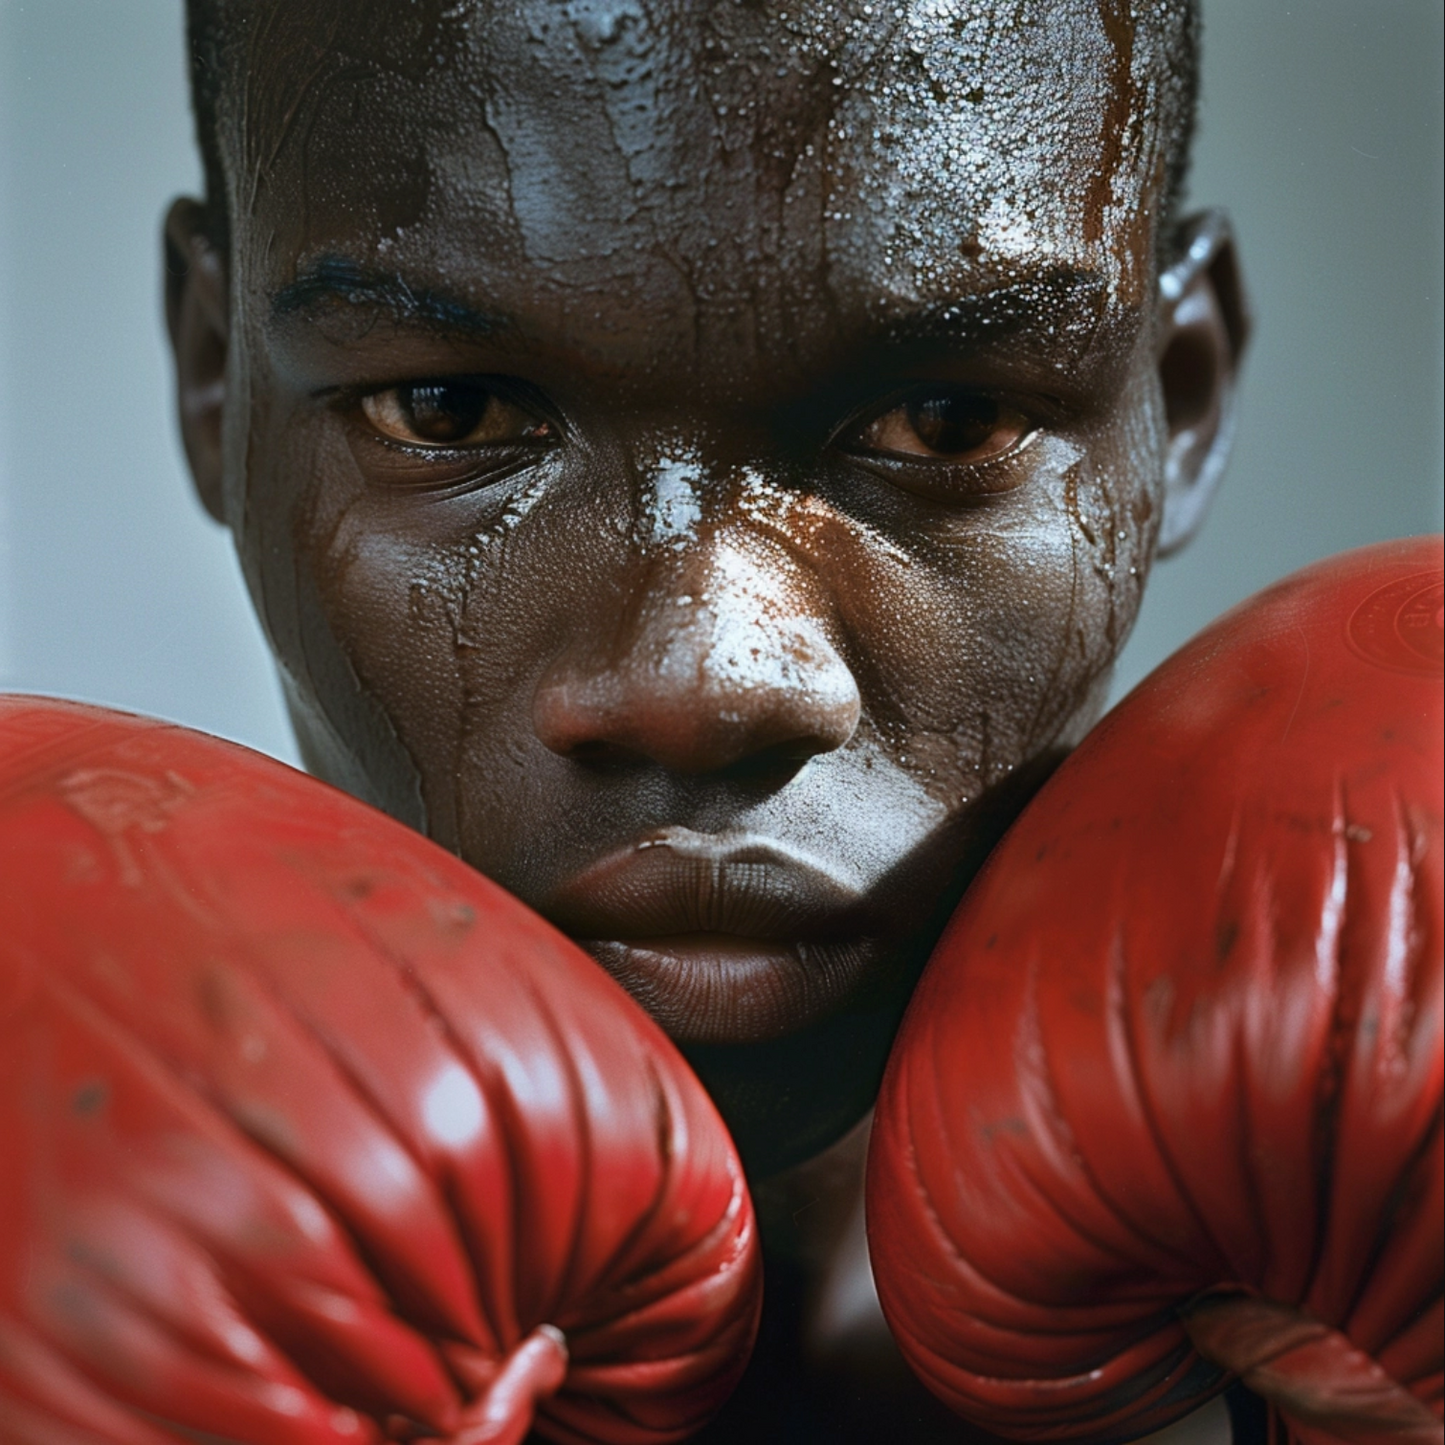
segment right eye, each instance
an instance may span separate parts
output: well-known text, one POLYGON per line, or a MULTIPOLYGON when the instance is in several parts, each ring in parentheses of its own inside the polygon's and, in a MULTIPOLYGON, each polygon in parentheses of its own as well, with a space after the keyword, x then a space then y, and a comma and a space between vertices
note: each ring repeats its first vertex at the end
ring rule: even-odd
POLYGON ((987 394, 961 388, 925 387, 906 395, 899 404, 875 418, 857 434, 855 444, 859 449, 895 457, 917 458, 962 465, 975 465, 999 457, 1014 449, 1033 432, 1033 424, 1024 414, 987 394))
POLYGON ((405 384, 369 394, 361 399, 361 410, 375 430, 385 437, 414 446, 450 449, 551 441, 555 439, 555 429, 549 421, 482 382, 466 379, 448 379, 405 384))

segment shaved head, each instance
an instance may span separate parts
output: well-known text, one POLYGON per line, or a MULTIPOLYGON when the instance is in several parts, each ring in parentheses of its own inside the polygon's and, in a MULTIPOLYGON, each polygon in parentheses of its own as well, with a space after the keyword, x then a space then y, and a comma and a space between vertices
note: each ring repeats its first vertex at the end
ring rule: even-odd
POLYGON ((897 0, 410 0, 191 0, 195 96, 209 195, 173 210, 168 235, 183 430, 203 499, 233 533, 310 769, 433 835, 579 939, 688 1049, 750 1156, 764 1170, 822 1148, 866 1111, 912 981, 961 889, 1027 792, 1098 716, 1157 548, 1188 535, 1216 469, 1240 329, 1227 227, 1174 218, 1194 109, 1196 16, 1187 0, 897 0))
MULTIPOLYGON (((857 178, 830 167, 828 140, 850 135, 863 142, 866 203, 928 218, 943 208, 975 231, 988 226, 989 165, 1005 165, 1017 188, 1071 156, 1096 127, 1076 123, 1091 110, 1104 121, 1090 199, 1095 226, 1107 207, 1154 205, 1171 218, 1183 193, 1199 78, 1196 0, 1162 0, 1140 7, 1104 0, 986 5, 955 0, 915 0, 906 6, 811 0, 765 4, 595 0, 516 7, 473 2, 400 11, 386 3, 320 3, 299 7, 270 0, 187 0, 193 96, 213 223, 222 239, 230 210, 244 202, 252 172, 320 106, 364 108, 387 91, 399 100, 415 84, 449 84, 457 106, 490 109, 505 146, 509 95, 533 71, 549 78, 552 102, 611 132, 618 167, 631 181, 700 179, 699 165, 723 152, 727 170, 750 165, 819 172, 818 190, 854 195, 857 178), (981 116, 997 120, 1012 113, 1018 122, 1009 154, 980 158, 968 134, 981 116), (474 55, 482 85, 469 84, 458 60, 474 55), (677 111, 703 111, 705 127, 677 123, 677 111), (1050 33, 1069 36, 1064 50, 1039 44, 1050 33)), ((523 137, 518 164, 557 159, 530 152, 523 137)))

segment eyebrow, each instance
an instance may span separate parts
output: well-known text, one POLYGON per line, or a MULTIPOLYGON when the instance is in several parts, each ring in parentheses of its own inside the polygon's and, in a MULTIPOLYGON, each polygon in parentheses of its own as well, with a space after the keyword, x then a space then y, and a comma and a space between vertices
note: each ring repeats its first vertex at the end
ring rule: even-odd
POLYGON ((989 328, 988 335, 997 340, 1018 334, 1043 318, 1056 317, 1061 320, 1082 308, 1096 309, 1102 323, 1109 308, 1108 280, 1100 271, 1057 264, 991 290, 954 297, 897 319, 885 328, 891 339, 904 342, 952 339, 959 331, 967 331, 977 341, 979 328, 989 328))
POLYGON ((297 278, 274 294, 271 305, 272 319, 279 321, 319 319, 338 305, 384 311, 399 322, 422 322, 478 336, 491 336, 512 326, 511 319, 498 313, 489 312, 437 288, 413 284, 399 273, 363 266, 345 257, 332 255, 317 258, 298 274, 297 278))
MULTIPOLYGON (((361 265, 350 258, 335 254, 319 256, 271 298, 273 322, 334 320, 342 306, 358 318, 381 311, 397 323, 430 325, 451 334, 485 339, 515 328, 513 317, 486 310, 443 289, 415 282, 398 272, 361 265)), ((1055 264, 993 289, 943 300, 885 324, 882 335, 893 345, 957 344, 962 332, 974 343, 984 339, 1000 341, 1025 333, 1050 311, 1060 318, 1092 302, 1098 313, 1093 332, 1108 331, 1108 282, 1102 273, 1091 269, 1055 264)))

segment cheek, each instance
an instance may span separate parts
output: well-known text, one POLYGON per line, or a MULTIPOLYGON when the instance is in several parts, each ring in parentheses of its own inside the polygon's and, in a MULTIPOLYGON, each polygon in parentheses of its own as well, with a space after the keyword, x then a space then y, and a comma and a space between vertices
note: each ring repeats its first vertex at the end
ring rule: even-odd
MULTIPOLYGON (((407 531, 379 525, 364 498, 347 509, 317 555, 323 600, 332 632, 351 660, 359 681, 378 701, 434 792, 436 777, 444 775, 443 760, 455 757, 465 694, 465 611, 474 581, 462 547, 433 544, 407 531)), ((442 800, 428 796, 433 812, 442 800)))
POLYGON ((456 621, 470 581, 465 539, 439 529, 423 509, 397 507, 363 485, 346 444, 320 427, 299 425, 280 428, 262 445, 254 445, 247 509, 247 545, 262 582, 259 604, 290 691, 307 715, 302 725, 322 728, 371 786, 361 789, 327 757, 324 770, 329 780, 363 793, 399 816, 412 817, 417 810, 397 795, 422 793, 429 831, 447 839, 451 807, 443 781, 450 776, 464 694, 456 621))
MULTIPOLYGON (((517 592, 530 590, 512 574, 517 560, 492 542, 481 519, 453 506, 403 505, 362 492, 309 534, 306 556, 316 580, 331 634, 349 660, 359 685, 374 699, 417 767, 427 804, 430 832, 453 845, 463 830, 459 783, 477 732, 489 738, 525 726, 525 699, 536 646, 537 616, 518 604, 517 592)), ((502 746, 487 772, 495 775, 518 750, 502 746)))
POLYGON ((932 513, 906 557, 872 567, 869 588, 856 592, 848 623, 869 670, 869 718, 884 746, 940 800, 952 806, 971 802, 1021 766, 1055 747, 1071 746, 1096 713, 1113 664, 1136 615, 1153 536, 1151 488, 1139 465, 1148 417, 1116 418, 1097 435, 1045 439, 1038 472, 1016 492, 976 510, 932 513))
POLYGON ((586 508, 548 506, 560 482, 546 462, 522 477, 452 497, 415 495, 361 483, 349 458, 321 449, 312 461, 322 477, 309 504, 294 509, 291 538, 297 587, 309 586, 326 629, 323 642, 304 646, 306 674, 335 725, 363 737, 371 723, 354 702, 359 692, 409 756, 425 799, 428 832, 487 872, 500 873, 520 850, 525 820, 541 807, 555 761, 535 736, 531 706, 538 679, 566 636, 569 620, 619 606, 607 592, 606 538, 619 530, 586 508), (346 677, 317 667, 316 656, 329 647, 346 659, 346 677))

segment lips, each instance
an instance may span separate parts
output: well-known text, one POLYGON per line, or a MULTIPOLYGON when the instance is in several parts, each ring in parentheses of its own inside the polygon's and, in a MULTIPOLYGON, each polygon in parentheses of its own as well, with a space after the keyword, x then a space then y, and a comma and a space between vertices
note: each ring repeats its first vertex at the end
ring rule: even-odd
POLYGON ((811 1021, 849 991, 878 949, 869 934, 861 892, 803 855, 774 841, 749 835, 709 835, 667 827, 586 867, 543 899, 541 911, 582 943, 677 1040, 689 1042, 750 1042, 784 1034, 811 1021))
POLYGON ((757 939, 794 939, 837 928, 847 914, 858 911, 862 895, 822 867, 772 841, 748 836, 706 835, 675 827, 658 831, 588 867, 554 892, 544 911, 573 936, 654 937, 673 934, 722 933, 757 939))

